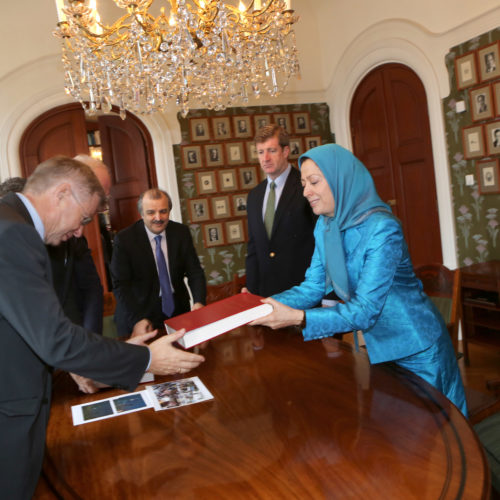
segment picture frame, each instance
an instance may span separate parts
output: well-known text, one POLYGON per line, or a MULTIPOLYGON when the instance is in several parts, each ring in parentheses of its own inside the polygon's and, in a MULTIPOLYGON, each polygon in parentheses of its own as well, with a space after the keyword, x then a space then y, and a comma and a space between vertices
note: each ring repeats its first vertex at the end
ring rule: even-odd
POLYGON ((209 126, 209 122, 208 118, 190 118, 190 126, 191 142, 206 141, 211 139, 209 126))
POLYGON ((294 138, 290 138, 289 148, 290 150, 289 155, 289 159, 297 159, 304 151, 303 145, 302 138, 298 137, 292 137, 294 138))
POLYGON ((244 151, 243 142, 229 142, 225 144, 226 150, 226 161, 228 165, 240 165, 245 163, 245 156, 244 151))
POLYGON ((215 140, 225 139, 229 139, 232 137, 231 132, 231 128, 230 121, 229 117, 225 116, 226 117, 212 117, 212 127, 215 140))
POLYGON ((249 166, 238 169, 241 189, 251 189, 255 187, 258 183, 258 178, 257 167, 253 166, 249 166))
POLYGON ((230 191, 234 191, 238 189, 236 174, 236 169, 225 169, 220 171, 219 172, 219 191, 224 192, 230 191))
POLYGON ((242 242, 246 241, 245 240, 244 228, 242 220, 233 220, 225 222, 225 231, 227 244, 232 244, 242 242))
POLYGON ((222 223, 208 223, 203 225, 204 244, 206 248, 223 245, 225 244, 222 223))
POLYGON ((271 119, 270 115, 264 114, 258 114, 253 117, 255 133, 257 133, 259 129, 265 126, 270 125, 271 121, 271 119))
POLYGON ((234 216, 243 216, 247 215, 247 199, 248 193, 238 193, 232 195, 232 208, 234 216))
POLYGON ((248 138, 253 136, 253 132, 252 128, 251 117, 244 115, 233 116, 233 123, 234 137, 241 138, 248 138))
POLYGON ((229 196, 220 196, 211 198, 212 214, 212 219, 220 219, 227 218, 231 216, 231 206, 229 196))
POLYGON ((259 162, 256 145, 254 141, 247 141, 246 144, 246 151, 247 163, 259 163, 259 162))
POLYGON ((309 112, 296 112, 292 114, 293 124, 293 129, 295 134, 308 134, 311 132, 310 123, 310 119, 309 112))
POLYGON ((481 160, 476 163, 477 170, 478 186, 479 193, 481 194, 500 193, 499 170, 499 163, 498 159, 490 159, 488 160, 481 160))
POLYGON ((487 81, 500 76, 499 42, 498 41, 478 49, 477 54, 479 65, 479 72, 481 81, 487 81))
POLYGON ((490 85, 485 85, 469 90, 469 94, 472 120, 475 121, 484 120, 493 117, 493 103, 491 95, 491 89, 490 85))
POLYGON ((208 144, 204 146, 204 149, 206 166, 209 167, 223 166, 224 162, 223 149, 222 144, 208 144))
POLYGON ((201 146, 197 145, 185 145, 181 147, 182 164, 184 169, 194 169, 202 167, 203 164, 202 159, 202 151, 201 146))
POLYGON ((500 82, 496 82, 492 84, 492 96, 495 106, 495 114, 496 116, 500 116, 500 82))
POLYGON ((198 195, 211 194, 217 192, 217 185, 215 173, 214 171, 207 171, 203 172, 196 172, 195 175, 198 195))
POLYGON ((475 51, 471 51, 455 59, 455 71, 457 87, 460 90, 475 85, 479 82, 478 77, 476 57, 475 51))
POLYGON ((189 209, 190 221, 193 222, 200 222, 210 220, 209 204, 207 198, 200 198, 196 199, 190 199, 188 205, 189 209))
POLYGON ((484 126, 485 137, 485 141, 487 146, 487 155, 500 155, 500 120, 489 123, 484 126))
POLYGON ((474 125, 476 126, 464 127, 462 130, 463 138, 463 142, 464 156, 468 159, 479 158, 485 155, 485 148, 484 143, 483 130, 481 125, 474 125))
POLYGON ((310 136, 304 138, 305 148, 304 146, 304 151, 307 151, 322 144, 322 141, 320 136, 310 136))
POLYGON ((289 134, 291 134, 292 130, 290 116, 288 113, 276 113, 278 114, 273 114, 273 122, 280 126, 289 134))

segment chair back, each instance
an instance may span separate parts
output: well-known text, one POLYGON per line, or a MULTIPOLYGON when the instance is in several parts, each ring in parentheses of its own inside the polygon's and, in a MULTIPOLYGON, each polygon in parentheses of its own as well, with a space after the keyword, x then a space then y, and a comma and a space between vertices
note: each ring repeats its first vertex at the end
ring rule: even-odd
POLYGON ((240 292, 246 281, 245 275, 241 276, 241 277, 234 273, 232 281, 227 282, 215 285, 211 285, 207 286, 207 295, 206 300, 207 304, 212 303, 227 297, 231 296, 240 292))
POLYGON ((448 328, 455 352, 458 352, 458 327, 460 316, 460 270, 451 270, 442 264, 427 264, 419 267, 415 269, 415 273, 422 283, 425 292, 432 300, 442 315, 448 328))

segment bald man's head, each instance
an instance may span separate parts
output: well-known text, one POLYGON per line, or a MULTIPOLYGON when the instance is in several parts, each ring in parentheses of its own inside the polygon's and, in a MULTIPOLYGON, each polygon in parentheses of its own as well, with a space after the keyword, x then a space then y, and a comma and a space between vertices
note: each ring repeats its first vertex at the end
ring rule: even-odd
POLYGON ((83 163, 90 167, 98 179, 102 186, 106 196, 109 196, 110 194, 112 184, 111 177, 108 167, 101 161, 88 155, 80 154, 75 157, 74 159, 83 163))

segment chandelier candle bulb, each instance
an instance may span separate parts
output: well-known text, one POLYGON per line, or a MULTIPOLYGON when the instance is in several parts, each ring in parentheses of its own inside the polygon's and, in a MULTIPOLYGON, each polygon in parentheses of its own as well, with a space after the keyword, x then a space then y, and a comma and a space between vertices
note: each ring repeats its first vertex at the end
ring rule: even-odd
POLYGON ((58 18, 58 20, 60 23, 65 22, 67 21, 66 16, 64 13, 62 9, 64 8, 64 0, 55 0, 58 18))

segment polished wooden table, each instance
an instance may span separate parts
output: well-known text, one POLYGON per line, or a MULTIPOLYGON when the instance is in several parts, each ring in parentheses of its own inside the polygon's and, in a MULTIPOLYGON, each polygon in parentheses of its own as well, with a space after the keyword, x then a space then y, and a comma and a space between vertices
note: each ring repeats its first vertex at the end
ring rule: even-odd
POLYGON ((245 327, 212 340, 203 351, 207 361, 188 375, 198 375, 214 396, 214 400, 157 413, 152 409, 73 427, 70 406, 120 394, 117 390, 104 391, 92 396, 81 395, 65 373, 55 379, 53 408, 48 430, 44 475, 35 498, 94 499, 323 499, 481 499, 489 497, 490 483, 486 461, 476 435, 457 409, 445 398, 419 378, 397 368, 370 365, 365 353, 354 353, 350 345, 335 340, 304 342, 300 332, 294 329, 274 332, 263 328, 245 327))

